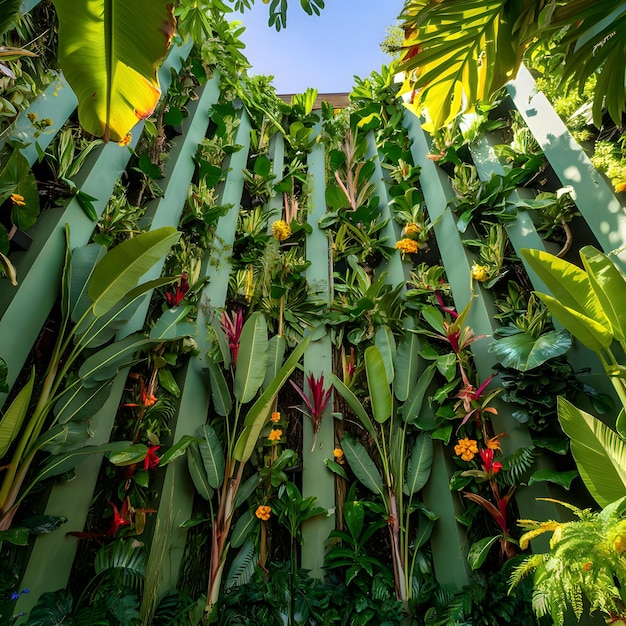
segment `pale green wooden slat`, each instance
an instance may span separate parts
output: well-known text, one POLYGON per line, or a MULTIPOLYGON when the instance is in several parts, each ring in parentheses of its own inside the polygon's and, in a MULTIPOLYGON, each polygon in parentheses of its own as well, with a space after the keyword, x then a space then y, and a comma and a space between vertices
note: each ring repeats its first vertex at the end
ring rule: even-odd
MULTIPOLYGON (((284 160, 284 138, 280 133, 276 133, 271 137, 269 150, 271 155, 272 163, 272 174, 276 177, 275 181, 281 180, 283 174, 284 160)), ((283 219, 283 194, 276 194, 270 198, 268 205, 268 209, 271 215, 268 221, 268 226, 267 230, 268 234, 272 234, 272 224, 278 220, 283 219)))
MULTIPOLYGON (((65 251, 65 223, 70 225, 72 247, 83 245, 89 241, 95 225, 85 214, 74 197, 65 210, 58 208, 43 212, 35 226, 29 232, 34 240, 28 251, 11 253, 10 257, 17 270, 19 286, 13 289, 6 280, 1 280, 0 299, 0 356, 7 362, 9 370, 8 381, 9 386, 13 385, 33 345, 59 294, 61 273, 65 251)), ((86 193, 98 199, 93 204, 97 213, 101 214, 112 192, 116 181, 125 168, 130 157, 129 149, 110 142, 94 150, 75 179, 76 184, 86 193)), ((168 89, 171 81, 171 68, 178 72, 191 48, 191 43, 172 49, 158 75, 164 92, 168 89)), ((134 128, 132 147, 137 143, 143 127, 142 122, 134 128)), ((6 400, 6 394, 0 394, 0 405, 6 400)))
MULTIPOLYGON (((506 86, 514 103, 538 142, 563 185, 571 185, 574 191, 574 197, 578 208, 603 250, 607 253, 621 248, 626 240, 626 212, 606 181, 595 169, 581 147, 574 139, 543 93, 537 91, 536 84, 529 71, 523 65, 515 81, 506 86)), ((622 271, 626 271, 626 250, 613 257, 620 266, 622 271)))
MULTIPOLYGON (((214 240, 219 243, 207 252, 202 264, 202 272, 211 278, 202 293, 197 318, 198 335, 195 339, 198 345, 198 355, 191 357, 184 371, 180 385, 181 395, 171 442, 177 442, 183 435, 194 435, 199 427, 206 423, 210 404, 210 390, 207 378, 205 356, 210 348, 207 326, 210 322, 206 305, 218 308, 225 305, 231 266, 230 257, 234 240, 244 181, 243 173, 247 160, 250 142, 250 121, 244 111, 237 133, 235 143, 244 147, 231 155, 222 169, 228 172, 226 180, 220 185, 219 194, 221 204, 233 204, 232 209, 219 220, 214 240)), ((161 492, 161 501, 155 521, 156 531, 152 542, 148 567, 158 567, 157 598, 176 586, 184 555, 187 530, 180 528, 180 524, 191 517, 195 490, 189 476, 185 458, 181 457, 167 466, 161 492)))
MULTIPOLYGON (((102 461, 102 453, 87 459, 76 467, 75 478, 69 482, 55 484, 46 505, 45 514, 66 517, 68 521, 58 529, 50 534, 38 536, 36 540, 19 588, 29 588, 32 592, 20 597, 14 609, 14 615, 31 610, 43 593, 55 591, 67 585, 79 542, 77 538, 65 534, 71 531, 83 531, 102 461)), ((95 435, 88 445, 101 445, 108 441, 126 379, 126 372, 122 372, 115 378, 110 396, 99 411, 92 417, 95 435)))
MULTIPOLYGON (((471 265, 469 253, 464 246, 452 212, 447 206, 447 202, 454 197, 449 181, 441 169, 426 157, 430 150, 429 141, 415 116, 406 113, 404 118, 413 142, 411 150, 416 164, 422 167, 420 180, 426 203, 438 243, 443 264, 446 270, 457 310, 461 310, 472 297, 472 303, 467 322, 476 335, 488 336, 471 344, 474 361, 480 380, 484 380, 491 374, 496 356, 488 351, 491 336, 494 330, 493 323, 495 309, 491 294, 477 285, 472 293, 470 278, 471 265)), ((496 432, 506 432, 508 436, 501 440, 504 454, 509 454, 518 448, 533 445, 527 428, 509 415, 510 408, 502 403, 497 403, 499 414, 493 417, 492 421, 496 432)), ((547 483, 538 483, 531 489, 518 489, 515 497, 523 518, 544 519, 546 506, 537 507, 536 497, 554 497, 555 493, 547 483)), ((453 557, 447 553, 452 547, 441 541, 436 527, 434 537, 435 545, 439 546, 433 553, 436 565, 440 563, 438 575, 444 575, 446 560, 453 557)), ((564 513, 552 504, 551 519, 561 519, 564 513)), ((469 547, 462 544, 462 537, 457 535, 459 542, 456 546, 464 551, 469 547)))
MULTIPOLYGON (((389 204, 389 200, 377 148, 375 141, 374 133, 370 132, 367 136, 368 149, 366 155, 367 159, 375 157, 375 171, 371 182, 376 186, 376 194, 379 198, 379 209, 382 219, 388 220, 387 224, 381 232, 381 238, 387 238, 386 245, 392 248, 400 237, 401 228, 394 219, 389 204)), ((383 259, 375 271, 376 276, 383 272, 388 272, 387 280, 390 284, 395 285, 406 282, 410 275, 410 265, 408 261, 403 262, 399 252, 395 252, 389 259, 383 259)))
MULTIPOLYGON (((329 515, 317 517, 307 521, 302 525, 303 541, 301 556, 303 569, 310 570, 310 575, 321 579, 324 575, 323 564, 325 549, 325 543, 331 530, 335 528, 335 476, 324 465, 324 459, 333 459, 334 439, 334 419, 329 415, 322 419, 315 446, 312 451, 314 436, 311 420, 303 416, 303 462, 302 489, 303 497, 315 496, 318 500, 317 504, 329 509, 329 515)), ((327 236, 318 226, 319 221, 326 213, 325 188, 325 153, 323 144, 317 143, 307 158, 310 189, 309 198, 311 210, 307 219, 313 230, 306 240, 306 259, 312 262, 305 272, 308 283, 320 289, 320 298, 330 302, 330 278, 329 241, 327 236)), ((329 333, 321 339, 310 344, 304 356, 304 372, 313 374, 317 377, 323 373, 328 382, 328 373, 332 371, 332 347, 329 333)))
POLYGON ((40 0, 24 0, 22 3, 21 11, 22 13, 26 13, 30 11, 42 1, 40 0))

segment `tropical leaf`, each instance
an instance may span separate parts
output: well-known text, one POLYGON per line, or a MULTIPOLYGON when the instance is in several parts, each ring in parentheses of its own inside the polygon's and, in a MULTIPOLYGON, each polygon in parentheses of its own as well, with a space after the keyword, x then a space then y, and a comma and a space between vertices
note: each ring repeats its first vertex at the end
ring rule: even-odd
POLYGON ((425 369, 416 384, 412 388, 406 401, 403 405, 401 411, 402 417, 406 422, 420 426, 422 422, 420 419, 424 398, 429 386, 432 381, 437 368, 437 364, 433 363, 425 369))
POLYGON ((192 481, 197 491, 205 500, 210 501, 213 496, 214 490, 210 485, 208 479, 201 454, 197 445, 193 444, 187 448, 187 459, 188 467, 192 481))
POLYGON ((361 403, 354 393, 336 376, 330 372, 329 376, 334 388, 344 399, 350 408, 358 418, 365 429, 371 437, 375 440, 377 439, 377 434, 371 419, 361 403))
POLYGON ((524 372, 536 368, 551 359, 567 353, 573 343, 569 332, 561 329, 544 333, 535 339, 530 333, 522 332, 507 336, 495 341, 490 345, 489 350, 497 355, 499 363, 504 367, 511 368, 524 372))
POLYGON ((155 324, 150 331, 149 337, 152 339, 167 340, 173 340, 196 335, 197 331, 196 325, 188 320, 189 315, 193 307, 189 306, 171 308, 163 312, 155 324))
POLYGON ((349 432, 342 437, 341 446, 350 467, 356 478, 366 487, 376 494, 383 495, 383 485, 382 476, 380 472, 362 444, 355 439, 349 432))
POLYGON ((379 349, 375 346, 370 346, 365 351, 364 355, 367 377, 368 387, 371 401, 373 416, 376 421, 380 423, 387 421, 391 416, 393 408, 393 399, 387 377, 385 363, 379 349))
POLYGON ((268 343, 267 360, 267 365, 264 382, 262 387, 264 391, 275 377, 282 366, 284 361, 284 356, 287 345, 285 337, 282 335, 276 335, 271 337, 268 343))
POLYGON ((405 26, 410 32, 404 45, 409 48, 399 69, 411 73, 403 91, 412 91, 413 100, 407 106, 417 114, 427 113, 428 122, 424 129, 431 131, 445 126, 460 112, 471 112, 477 103, 485 101, 516 74, 522 59, 525 45, 512 36, 513 26, 518 17, 506 0, 448 0, 440 3, 408 3, 404 16, 405 26))
POLYGON ((0 459, 4 456, 20 431, 28 410, 29 405, 33 392, 35 376, 35 368, 33 367, 29 378, 27 382, 14 399, 0 421, 0 459))
POLYGON ((62 424, 69 421, 80 421, 87 420, 98 412, 110 394, 111 388, 111 381, 106 381, 94 387, 87 388, 80 385, 76 385, 64 391, 54 406, 54 413, 58 423, 62 424))
POLYGON ((626 337, 626 279, 614 263, 603 253, 591 246, 585 246, 580 251, 580 256, 587 273, 588 278, 595 294, 598 299, 603 310, 610 322, 614 337, 620 341, 624 341, 626 337))
POLYGON ((93 312, 96 317, 104 314, 122 299, 131 289, 135 287, 141 277, 158 261, 163 258, 168 250, 179 238, 181 234, 171 227, 164 227, 143 233, 125 241, 111 249, 97 265, 92 274, 91 281, 88 292, 93 304, 93 312))
POLYGON ((236 523, 231 534, 230 543, 233 548, 237 548, 241 546, 249 535, 259 526, 259 519, 253 514, 251 510, 245 510, 236 523))
POLYGON ((235 458, 242 463, 246 462, 251 456, 261 431, 268 419, 276 396, 295 368, 308 346, 310 339, 307 337, 298 344, 279 371, 277 375, 249 410, 245 418, 244 429, 237 441, 234 453, 235 458))
POLYGON ((233 388, 234 396, 243 404, 250 402, 254 397, 264 381, 267 362, 268 341, 266 320, 262 313, 254 312, 248 319, 244 325, 241 335, 233 388))
POLYGON ((109 461, 114 465, 119 466, 128 466, 143 461, 148 451, 146 444, 140 443, 135 443, 111 454, 109 457, 109 461))
POLYGON ((197 436, 203 440, 199 445, 199 449, 206 473, 207 479, 209 484, 212 489, 216 489, 220 487, 224 479, 225 459, 222 445, 216 432, 211 426, 206 424, 198 429, 197 436))
POLYGON ((429 478, 433 461, 433 444, 430 435, 423 433, 417 437, 412 450, 411 455, 408 461, 405 482, 403 486, 403 492, 407 495, 413 495, 423 488, 429 478))
POLYGON ((248 539, 241 549, 234 558, 228 571, 224 584, 224 589, 226 590, 246 584, 250 579, 255 570, 258 557, 258 553, 254 544, 248 539))
POLYGON ((207 356, 206 360, 214 409, 217 414, 223 417, 227 417, 230 413, 232 409, 232 400, 225 377, 221 369, 211 357, 207 356))
POLYGON ((528 484, 529 486, 537 482, 545 482, 543 481, 551 482, 558 485, 567 490, 569 490, 572 482, 579 474, 578 470, 573 470, 562 472, 551 470, 540 470, 533 473, 530 477, 528 484))
POLYGON ((185 435, 180 438, 178 442, 172 446, 161 456, 160 455, 159 467, 163 467, 185 454, 188 447, 193 443, 198 443, 201 439, 189 435, 185 435))
POLYGON ((92 302, 88 294, 88 289, 91 277, 95 268, 98 263, 105 255, 107 251, 105 247, 94 243, 82 246, 72 250, 69 275, 69 310, 71 314, 71 318, 74 323, 78 322, 90 307, 92 302))
POLYGON ((420 361, 419 357, 420 339, 415 333, 406 333, 402 338, 398 345, 394 360, 395 377, 394 378, 394 393, 396 398, 401 402, 406 401, 411 390, 417 381, 420 361))
POLYGON ((482 565, 486 558, 490 549, 500 538, 497 534, 496 536, 488 537, 482 539, 474 543, 469 549, 467 559, 472 570, 476 570, 482 565))
POLYGON ((55 0, 55 7, 59 20, 59 59, 63 72, 79 101, 78 112, 81 125, 89 134, 120 142, 138 121, 147 117, 152 113, 160 97, 157 71, 164 57, 175 29, 172 4, 164 0, 136 0, 130 3, 123 0, 86 0, 78 4, 70 0, 55 0))
POLYGON ((395 339, 391 330, 388 326, 382 325, 377 328, 374 339, 375 345, 378 349, 384 362, 386 375, 389 382, 394 381, 395 374, 394 369, 394 362, 397 349, 395 339))
POLYGON ((571 440, 571 449, 582 479, 593 498, 602 508, 622 497, 626 491, 626 443, 613 431, 593 416, 579 409, 560 396, 557 402, 559 420, 564 431, 571 440))

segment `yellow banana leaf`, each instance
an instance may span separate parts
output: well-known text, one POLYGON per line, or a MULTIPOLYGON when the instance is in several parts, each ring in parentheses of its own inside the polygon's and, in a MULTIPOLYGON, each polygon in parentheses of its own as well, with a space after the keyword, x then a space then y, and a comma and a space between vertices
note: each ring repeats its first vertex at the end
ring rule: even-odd
POLYGON ((77 96, 79 121, 86 131, 105 140, 121 141, 136 123, 151 114, 159 99, 158 69, 165 55, 175 28, 172 0, 54 0, 59 20, 59 60, 65 77, 77 96))
POLYGON ((460 113, 471 112, 477 103, 488 101, 491 95, 515 76, 521 63, 524 52, 529 42, 530 22, 536 18, 536 11, 530 11, 530 5, 544 4, 524 0, 513 9, 507 0, 416 0, 408 3, 403 15, 406 37, 404 46, 407 50, 399 69, 405 72, 406 79, 401 93, 410 93, 406 106, 415 113, 426 117, 425 130, 432 131, 446 126, 460 113))

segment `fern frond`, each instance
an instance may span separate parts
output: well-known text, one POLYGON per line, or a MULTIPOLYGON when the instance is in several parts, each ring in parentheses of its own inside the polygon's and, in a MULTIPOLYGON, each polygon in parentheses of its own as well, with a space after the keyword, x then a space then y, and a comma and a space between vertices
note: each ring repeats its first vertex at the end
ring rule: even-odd
POLYGON ((519 484, 525 472, 529 470, 534 460, 534 445, 528 447, 518 448, 515 452, 503 459, 502 463, 503 467, 499 475, 507 486, 513 486, 519 484))

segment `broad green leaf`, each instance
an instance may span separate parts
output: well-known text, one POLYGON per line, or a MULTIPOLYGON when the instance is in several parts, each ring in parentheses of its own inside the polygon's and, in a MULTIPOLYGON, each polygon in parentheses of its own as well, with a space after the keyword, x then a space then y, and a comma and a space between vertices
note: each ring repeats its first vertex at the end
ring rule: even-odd
POLYGON ((85 387, 92 387, 103 381, 113 378, 119 370, 132 363, 135 353, 143 347, 156 343, 156 340, 147 340, 142 333, 136 333, 101 349, 86 359, 79 369, 79 375, 85 387))
POLYGON ((373 492, 382 496, 384 487, 382 477, 380 472, 362 444, 355 439, 350 433, 346 433, 341 440, 341 447, 344 452, 347 461, 356 478, 367 488, 373 492))
POLYGON ((256 530, 260 522, 256 517, 251 510, 245 510, 237 521, 231 534, 230 542, 232 547, 236 548, 240 547, 251 533, 256 530))
POLYGON ((251 456, 261 431, 268 419, 276 396, 296 367, 309 344, 310 339, 307 337, 298 344, 279 371, 277 375, 249 410, 246 416, 243 430, 236 444, 234 454, 236 460, 245 463, 251 456))
POLYGON ((258 472, 255 472, 243 483, 239 485, 235 498, 235 508, 241 506, 255 491, 262 481, 262 478, 258 472))
POLYGON ((207 357, 206 361, 209 377, 213 407, 216 413, 223 417, 227 417, 230 413, 232 409, 232 400, 226 379, 220 367, 211 357, 207 357))
POLYGON ((181 393, 180 388, 171 370, 167 366, 163 367, 159 367, 157 371, 158 384, 163 389, 176 398, 179 398, 181 393))
POLYGON ((267 365, 264 382, 262 387, 264 391, 275 377, 282 366, 284 361, 284 356, 287 345, 284 336, 280 335, 276 335, 271 337, 268 344, 267 359, 267 365))
POLYGON ((175 30, 173 4, 163 0, 87 0, 77 3, 72 0, 54 0, 59 22, 59 61, 64 75, 77 96, 79 121, 87 132, 105 140, 121 141, 138 121, 149 117, 160 98, 158 71, 175 30))
POLYGON ((573 470, 562 472, 551 470, 538 470, 531 475, 528 482, 529 486, 537 482, 543 482, 545 481, 554 483, 567 490, 569 490, 572 482, 579 474, 578 470, 573 470))
POLYGON ((427 367, 419 378, 416 385, 413 386, 406 401, 402 407, 401 414, 404 421, 413 424, 419 422, 420 416, 425 395, 433 379, 437 367, 436 362, 427 367))
POLYGON ((198 443, 201 438, 185 435, 180 438, 178 442, 169 448, 164 454, 160 456, 159 467, 164 467, 176 459, 182 456, 186 453, 188 447, 193 443, 198 443))
POLYGON ((344 469, 340 464, 335 461, 331 459, 325 459, 324 462, 325 466, 332 472, 348 481, 348 477, 344 469))
POLYGON ((197 445, 193 444, 187 448, 187 459, 189 472, 196 489, 202 498, 208 501, 213 497, 214 489, 210 486, 201 454, 197 445))
POLYGON ((382 325, 377 328, 374 339, 375 341, 375 346, 377 347, 384 362, 387 379, 390 383, 394 380, 394 363, 396 352, 396 346, 395 339, 391 330, 388 326, 382 325))
POLYGON ((401 340, 398 345, 394 361, 395 368, 394 387, 393 387, 396 398, 401 402, 406 401, 411 390, 417 382, 420 358, 419 359, 420 339, 415 333, 406 333, 401 340))
POLYGON ((126 466, 141 462, 145 459, 148 449, 146 445, 142 443, 135 443, 119 451, 113 453, 109 456, 109 460, 113 465, 120 466, 126 466))
POLYGON ((368 433, 373 439, 377 439, 377 434, 371 419, 361 403, 354 393, 337 377, 330 372, 329 376, 334 388, 344 399, 355 414, 359 419, 361 423, 368 433))
POLYGON ((104 444, 99 446, 85 446, 76 450, 57 456, 53 456, 47 461, 28 485, 20 494, 20 496, 16 502, 17 505, 28 495, 34 486, 40 483, 48 478, 62 474, 72 469, 91 455, 110 452, 116 452, 121 450, 128 446, 130 442, 123 441, 104 444))
POLYGON ((20 431, 28 410, 29 405, 33 392, 35 376, 35 369, 33 366, 29 379, 22 389, 20 390, 0 421, 0 458, 4 456, 20 431))
POLYGON ((111 385, 110 381, 106 381, 94 387, 87 388, 80 385, 76 385, 65 391, 54 405, 54 413, 58 422, 62 424, 71 420, 78 421, 87 420, 99 411, 111 392, 111 385))
POLYGON ((491 547, 501 538, 497 534, 496 536, 484 538, 472 544, 468 552, 467 560, 472 570, 479 569, 485 560, 491 547))
POLYGON ((502 366, 524 372, 536 368, 550 359, 563 355, 570 349, 572 342, 569 332, 562 330, 545 332, 536 339, 529 333, 522 332, 496 340, 490 345, 489 350, 497 355, 499 362, 502 366))
POLYGON ((231 356, 228 339, 223 329, 217 316, 214 315, 211 321, 211 326, 215 334, 222 358, 224 369, 229 370, 231 366, 231 356))
POLYGON ((393 400, 389 384, 386 373, 385 364, 380 352, 376 346, 371 346, 366 349, 364 354, 368 386, 374 419, 379 423, 383 423, 388 420, 391 416, 393 408, 393 400))
POLYGON ((545 304, 553 316, 577 339, 583 343, 586 347, 595 352, 600 352, 611 345, 613 338, 612 333, 606 319, 606 325, 600 324, 595 320, 573 309, 564 306, 556 299, 549 295, 535 292, 545 304))
POLYGON ((105 247, 94 243, 78 247, 72 251, 70 265, 69 294, 69 310, 71 314, 71 318, 73 322, 77 323, 93 303, 88 294, 88 290, 92 274, 97 264, 105 255, 107 251, 105 247))
POLYGON ((560 396, 557 402, 559 420, 564 431, 571 440, 571 449, 581 477, 592 496, 600 506, 604 507, 622 497, 626 491, 626 443, 613 431, 593 416, 579 409, 560 396))
POLYGON ((93 272, 88 292, 93 304, 93 313, 97 317, 107 312, 125 296, 127 292, 136 286, 140 278, 156 263, 163 258, 171 246, 178 241, 181 233, 170 227, 164 227, 143 233, 135 237, 126 240, 109 251, 97 265, 93 272))
POLYGON ((234 396, 243 404, 250 402, 254 397, 264 381, 267 362, 268 339, 267 334, 267 325, 264 316, 259 312, 254 312, 248 319, 243 327, 237 359, 233 389, 234 396))
POLYGON ((233 559, 224 582, 224 589, 226 590, 246 584, 252 576, 256 568, 258 559, 258 553, 255 544, 248 539, 243 546, 233 559))
MULTIPOLYGON (((602 327, 609 327, 609 322, 601 305, 592 288, 587 273, 575 265, 542 250, 522 249, 519 253, 549 289, 553 298, 557 300, 561 307, 572 310, 582 316, 589 318, 602 327)), ((568 329, 567 325, 557 317, 568 329)))
POLYGON ((170 284, 175 281, 177 277, 164 277, 142 283, 125 294, 123 298, 103 315, 95 317, 91 311, 84 315, 80 323, 76 326, 75 333, 81 346, 92 348, 99 347, 110 341, 135 313, 144 301, 149 291, 170 284))
POLYGON ((606 316, 609 320, 615 337, 619 341, 625 341, 626 333, 626 280, 624 276, 612 261, 603 253, 591 246, 585 246, 579 252, 593 290, 606 316))
POLYGON ((188 320, 189 315, 193 307, 189 306, 171 308, 162 313, 162 314, 150 331, 149 337, 152 339, 167 340, 173 340, 196 335, 197 331, 196 325, 188 320))
POLYGON ((403 486, 403 492, 407 495, 413 495, 422 489, 428 480, 431 471, 433 460, 433 444, 430 435, 423 433, 416 438, 407 466, 405 482, 403 486))
POLYGON ((222 484, 224 479, 225 459, 222 445, 216 432, 211 426, 206 424, 198 429, 197 436, 203 440, 198 444, 205 471, 210 487, 217 490, 222 484))
POLYGON ((39 437, 35 443, 34 448, 55 455, 63 454, 77 449, 85 445, 93 435, 90 425, 88 421, 71 421, 64 424, 56 424, 39 437))
POLYGON ((29 530, 26 528, 21 528, 11 528, 7 530, 0 531, 0 545, 4 542, 10 543, 14 545, 22 546, 26 546, 28 543, 29 530))

